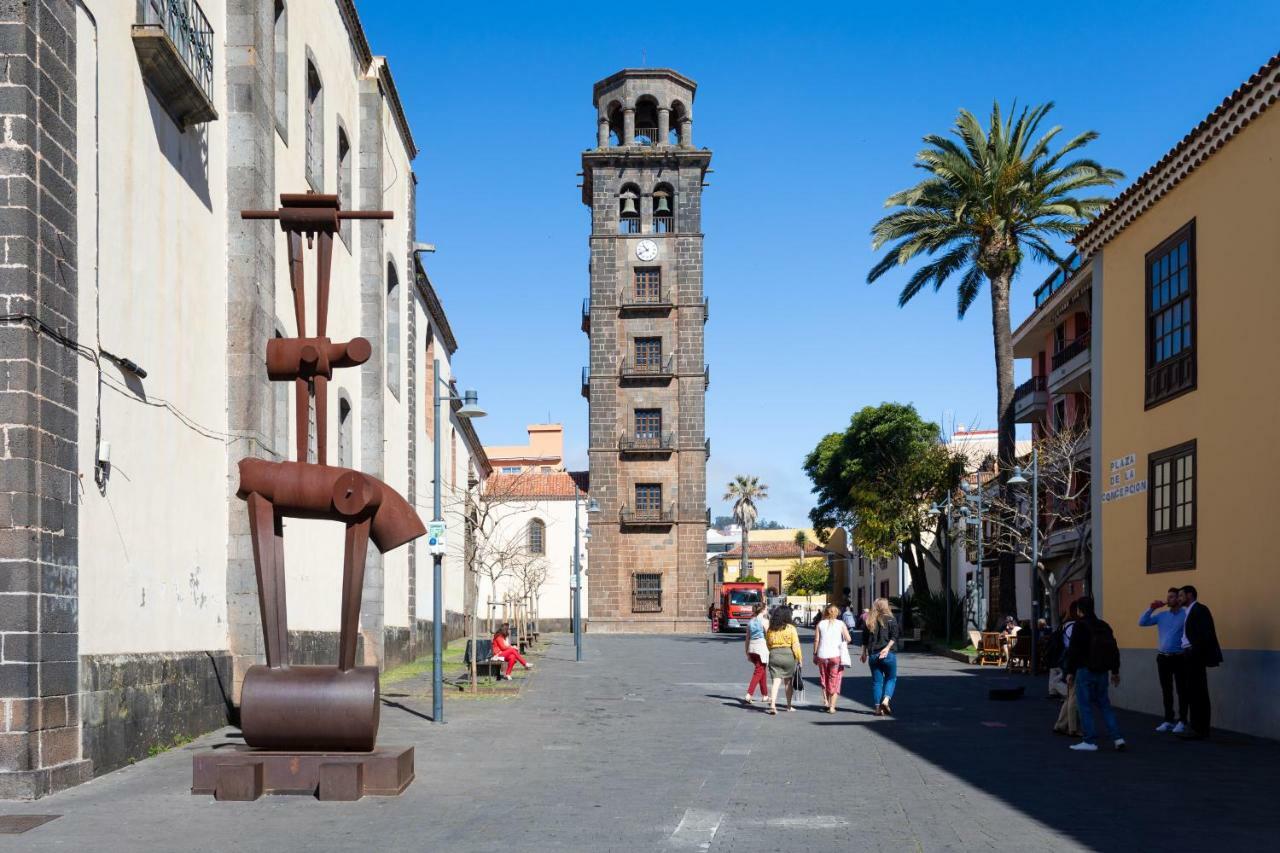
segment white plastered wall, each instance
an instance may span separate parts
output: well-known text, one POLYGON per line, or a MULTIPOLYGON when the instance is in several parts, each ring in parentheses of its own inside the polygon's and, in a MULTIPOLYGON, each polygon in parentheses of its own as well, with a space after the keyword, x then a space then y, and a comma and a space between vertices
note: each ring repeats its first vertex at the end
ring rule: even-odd
MULTIPOLYGON (((102 492, 94 481, 98 371, 91 361, 80 358, 78 440, 80 653, 99 654, 225 649, 226 490, 225 395, 226 234, 225 123, 212 122, 181 132, 144 85, 130 36, 136 4, 117 0, 87 0, 77 11, 77 118, 78 336, 85 346, 107 350, 140 364, 149 374, 141 380, 102 360, 101 439, 110 444, 111 473, 102 492)), ((215 107, 225 116, 224 52, 214 49, 215 107)), ((223 0, 201 0, 214 30, 225 31, 223 0)))

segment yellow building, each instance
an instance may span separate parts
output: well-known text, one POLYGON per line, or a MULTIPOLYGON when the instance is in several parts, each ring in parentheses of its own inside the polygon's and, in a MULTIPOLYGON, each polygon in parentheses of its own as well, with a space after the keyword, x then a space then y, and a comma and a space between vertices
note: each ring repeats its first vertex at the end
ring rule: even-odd
POLYGON ((1268 109, 1280 96, 1280 60, 1277 56, 1241 86, 1109 206, 1076 241, 1080 254, 1093 260, 1094 542, 1101 583, 1094 592, 1122 647, 1123 677, 1116 704, 1153 712, 1160 708, 1152 629, 1137 628, 1139 614, 1170 587, 1192 584, 1213 613, 1226 662, 1209 674, 1215 726, 1280 738, 1280 639, 1274 546, 1270 536, 1280 475, 1275 425, 1280 421, 1280 383, 1270 351, 1280 313, 1280 109, 1268 109))

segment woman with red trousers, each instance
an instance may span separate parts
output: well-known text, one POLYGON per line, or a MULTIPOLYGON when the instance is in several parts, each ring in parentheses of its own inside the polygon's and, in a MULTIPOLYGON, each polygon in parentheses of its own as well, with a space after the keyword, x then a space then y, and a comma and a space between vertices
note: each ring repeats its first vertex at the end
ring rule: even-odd
POLYGON ((533 668, 520 654, 518 650, 508 642, 508 629, 504 626, 499 628, 492 638, 493 657, 505 659, 507 665, 505 674, 498 677, 502 679, 509 679, 516 663, 520 663, 527 671, 533 668))

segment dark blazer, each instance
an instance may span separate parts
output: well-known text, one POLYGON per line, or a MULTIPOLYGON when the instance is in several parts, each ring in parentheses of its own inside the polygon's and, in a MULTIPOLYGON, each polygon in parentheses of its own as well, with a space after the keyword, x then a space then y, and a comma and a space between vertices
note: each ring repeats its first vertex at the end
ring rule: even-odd
POLYGON ((1223 662, 1223 657, 1217 636, 1212 615, 1208 607, 1197 601, 1187 614, 1185 625, 1185 635, 1191 645, 1188 653, 1195 662, 1207 667, 1215 667, 1223 662))

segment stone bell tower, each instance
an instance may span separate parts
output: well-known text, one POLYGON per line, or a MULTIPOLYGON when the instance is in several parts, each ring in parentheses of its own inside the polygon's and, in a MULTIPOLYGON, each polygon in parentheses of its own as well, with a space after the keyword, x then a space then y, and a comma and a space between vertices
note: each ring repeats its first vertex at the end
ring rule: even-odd
POLYGON ((597 114, 596 146, 583 152, 583 202, 591 208, 590 296, 582 311, 582 327, 589 337, 590 360, 582 375, 582 392, 589 400, 590 493, 600 508, 591 514, 589 620, 591 631, 662 632, 705 631, 707 592, 705 537, 707 527, 705 397, 710 378, 704 351, 704 326, 708 316, 702 278, 701 192, 712 152, 692 146, 695 82, 670 69, 642 68, 622 70, 594 85, 593 104, 597 114))

